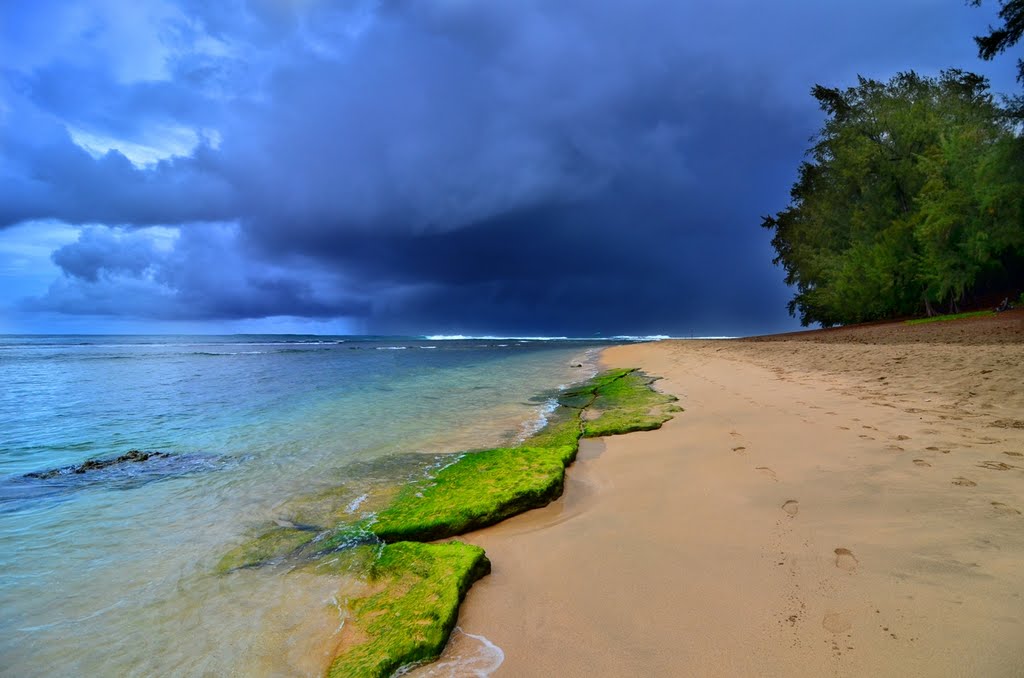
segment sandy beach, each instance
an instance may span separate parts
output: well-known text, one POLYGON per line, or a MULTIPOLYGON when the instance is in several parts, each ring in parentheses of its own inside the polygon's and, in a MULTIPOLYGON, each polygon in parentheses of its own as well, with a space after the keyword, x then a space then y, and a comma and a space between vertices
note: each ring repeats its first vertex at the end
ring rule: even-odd
POLYGON ((473 586, 460 613, 460 628, 486 637, 506 653, 498 676, 1024 676, 1024 311, 988 318, 913 326, 894 324, 738 341, 669 341, 607 349, 602 356, 607 366, 636 366, 664 378, 657 387, 678 397, 685 410, 658 431, 584 441, 561 500, 465 538, 487 549, 494 573, 473 586))

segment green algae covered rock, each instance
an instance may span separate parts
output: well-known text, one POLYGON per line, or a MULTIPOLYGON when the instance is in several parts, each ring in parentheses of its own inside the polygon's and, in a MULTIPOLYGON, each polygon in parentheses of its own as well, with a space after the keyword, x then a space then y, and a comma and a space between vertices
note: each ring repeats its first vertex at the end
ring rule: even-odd
POLYGON ((430 540, 452 536, 490 525, 533 508, 544 506, 562 494, 565 472, 564 451, 557 448, 539 448, 518 447, 494 449, 465 454, 459 460, 439 471, 432 479, 407 486, 389 507, 380 512, 369 529, 385 542, 405 540, 430 540))
POLYGON ((633 369, 620 369, 602 373, 582 385, 560 392, 548 425, 517 446, 465 453, 430 476, 406 485, 389 504, 378 512, 375 519, 359 526, 386 542, 409 540, 426 541, 454 536, 494 524, 519 513, 546 505, 561 495, 564 485, 565 468, 575 460, 580 436, 591 437, 658 428, 671 417, 676 397, 652 390, 654 380, 633 369))
POLYGON ((636 431, 656 429, 673 417, 671 413, 681 411, 673 403, 678 399, 674 396, 656 391, 651 387, 655 379, 635 370, 628 370, 613 379, 606 380, 596 389, 596 396, 588 407, 588 419, 584 422, 583 437, 595 437, 620 434, 636 431))
MULTIPOLYGON (((575 460, 580 437, 592 437, 659 428, 679 408, 673 405, 675 397, 652 390, 653 379, 632 368, 604 371, 588 381, 554 394, 555 406, 545 426, 519 445, 429 458, 433 469, 401 482, 375 482, 369 493, 358 496, 362 489, 343 484, 297 498, 285 506, 286 526, 270 526, 264 533, 232 550, 219 562, 219 572, 284 560, 308 560, 327 552, 373 541, 426 541, 451 537, 497 523, 513 515, 543 506, 562 495, 566 467, 575 460), (373 510, 358 514, 351 508, 357 496, 362 507, 373 510)), ((403 459, 406 466, 413 463, 411 459, 403 459)))
POLYGON ((562 494, 566 467, 576 459, 580 438, 659 428, 678 409, 675 397, 655 391, 651 385, 656 380, 633 369, 609 370, 582 384, 557 392, 546 426, 518 445, 428 458, 415 474, 397 482, 373 482, 369 487, 340 485, 297 498, 284 506, 284 518, 258 536, 225 554, 217 568, 221 572, 283 561, 327 573, 340 562, 366 573, 372 593, 351 602, 340 648, 328 676, 388 676, 403 665, 431 660, 440 654, 455 623, 460 602, 471 584, 491 570, 482 549, 461 543, 427 544, 421 542, 451 537, 498 522, 531 509, 544 506, 562 494))
POLYGON ((413 542, 399 542, 382 547, 368 574, 372 589, 368 595, 349 602, 338 652, 328 672, 329 678, 365 678, 389 676, 402 666, 436 659, 440 655, 457 620, 459 606, 472 583, 490 572, 490 563, 481 548, 459 542, 428 544, 413 542))

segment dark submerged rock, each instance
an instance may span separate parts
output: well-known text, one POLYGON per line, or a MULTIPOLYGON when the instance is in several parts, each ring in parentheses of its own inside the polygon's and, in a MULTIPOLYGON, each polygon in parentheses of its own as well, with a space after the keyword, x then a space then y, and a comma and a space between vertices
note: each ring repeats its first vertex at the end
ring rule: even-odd
POLYGON ((81 464, 25 474, 25 478, 50 479, 71 474, 83 474, 104 469, 121 464, 140 463, 151 460, 171 458, 171 453, 155 451, 143 451, 134 448, 127 453, 112 459, 90 459, 81 464))
POLYGON ((133 450, 116 458, 94 459, 75 465, 7 477, 0 479, 0 513, 15 512, 28 507, 41 500, 54 501, 69 501, 76 492, 94 487, 122 490, 131 490, 152 482, 196 473, 220 470, 244 461, 246 457, 227 457, 198 453, 176 453, 133 450))

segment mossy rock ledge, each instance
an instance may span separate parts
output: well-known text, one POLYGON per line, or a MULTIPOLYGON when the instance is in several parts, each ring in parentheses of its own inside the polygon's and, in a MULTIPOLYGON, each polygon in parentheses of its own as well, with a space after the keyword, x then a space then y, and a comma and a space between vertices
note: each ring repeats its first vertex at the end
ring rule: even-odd
POLYGON ((518 445, 454 454, 432 472, 374 500, 374 512, 357 516, 345 508, 352 495, 342 487, 299 498, 284 507, 281 521, 224 555, 217 568, 220 573, 281 562, 300 563, 323 562, 323 556, 344 549, 379 549, 379 554, 366 574, 374 592, 349 603, 350 614, 330 676, 386 676, 405 665, 438 657, 457 619, 458 606, 470 585, 491 570, 481 548, 460 543, 428 544, 420 543, 457 536, 551 502, 563 492, 566 467, 576 459, 580 437, 593 437, 660 428, 678 410, 675 397, 652 389, 655 379, 631 368, 605 371, 580 385, 545 395, 557 401, 545 427, 518 445))
POLYGON ((372 590, 370 594, 349 602, 336 657, 328 672, 329 678, 373 678, 390 675, 403 666, 431 661, 441 654, 457 621, 459 607, 472 583, 490 573, 490 563, 481 548, 459 542, 428 544, 416 542, 399 542, 382 546, 368 574, 372 590))

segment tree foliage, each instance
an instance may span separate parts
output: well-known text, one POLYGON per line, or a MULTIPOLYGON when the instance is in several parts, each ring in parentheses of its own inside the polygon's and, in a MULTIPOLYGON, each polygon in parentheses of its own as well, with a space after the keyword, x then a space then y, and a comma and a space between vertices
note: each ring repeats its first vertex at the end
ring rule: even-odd
POLYGON ((844 90, 817 85, 811 90, 827 117, 791 190, 791 205, 775 215, 764 218, 763 226, 774 231, 772 243, 790 283, 797 291, 788 309, 806 325, 816 321, 828 326, 914 314, 946 302, 953 308, 969 294, 987 286, 1007 284, 1006 277, 1018 276, 1024 253, 1024 146, 1006 112, 995 103, 984 77, 952 69, 933 79, 907 71, 885 83, 860 77, 858 85, 844 90))
MULTIPOLYGON (((979 49, 979 56, 985 60, 989 60, 1004 52, 1018 42, 1024 32, 1024 0, 1000 0, 1000 9, 999 16, 1003 23, 1000 27, 989 27, 989 34, 984 36, 976 36, 975 41, 979 49)), ((1024 59, 1018 59, 1018 81, 1024 83, 1024 59)), ((971 0, 971 4, 975 6, 981 6, 981 0, 971 0)))

